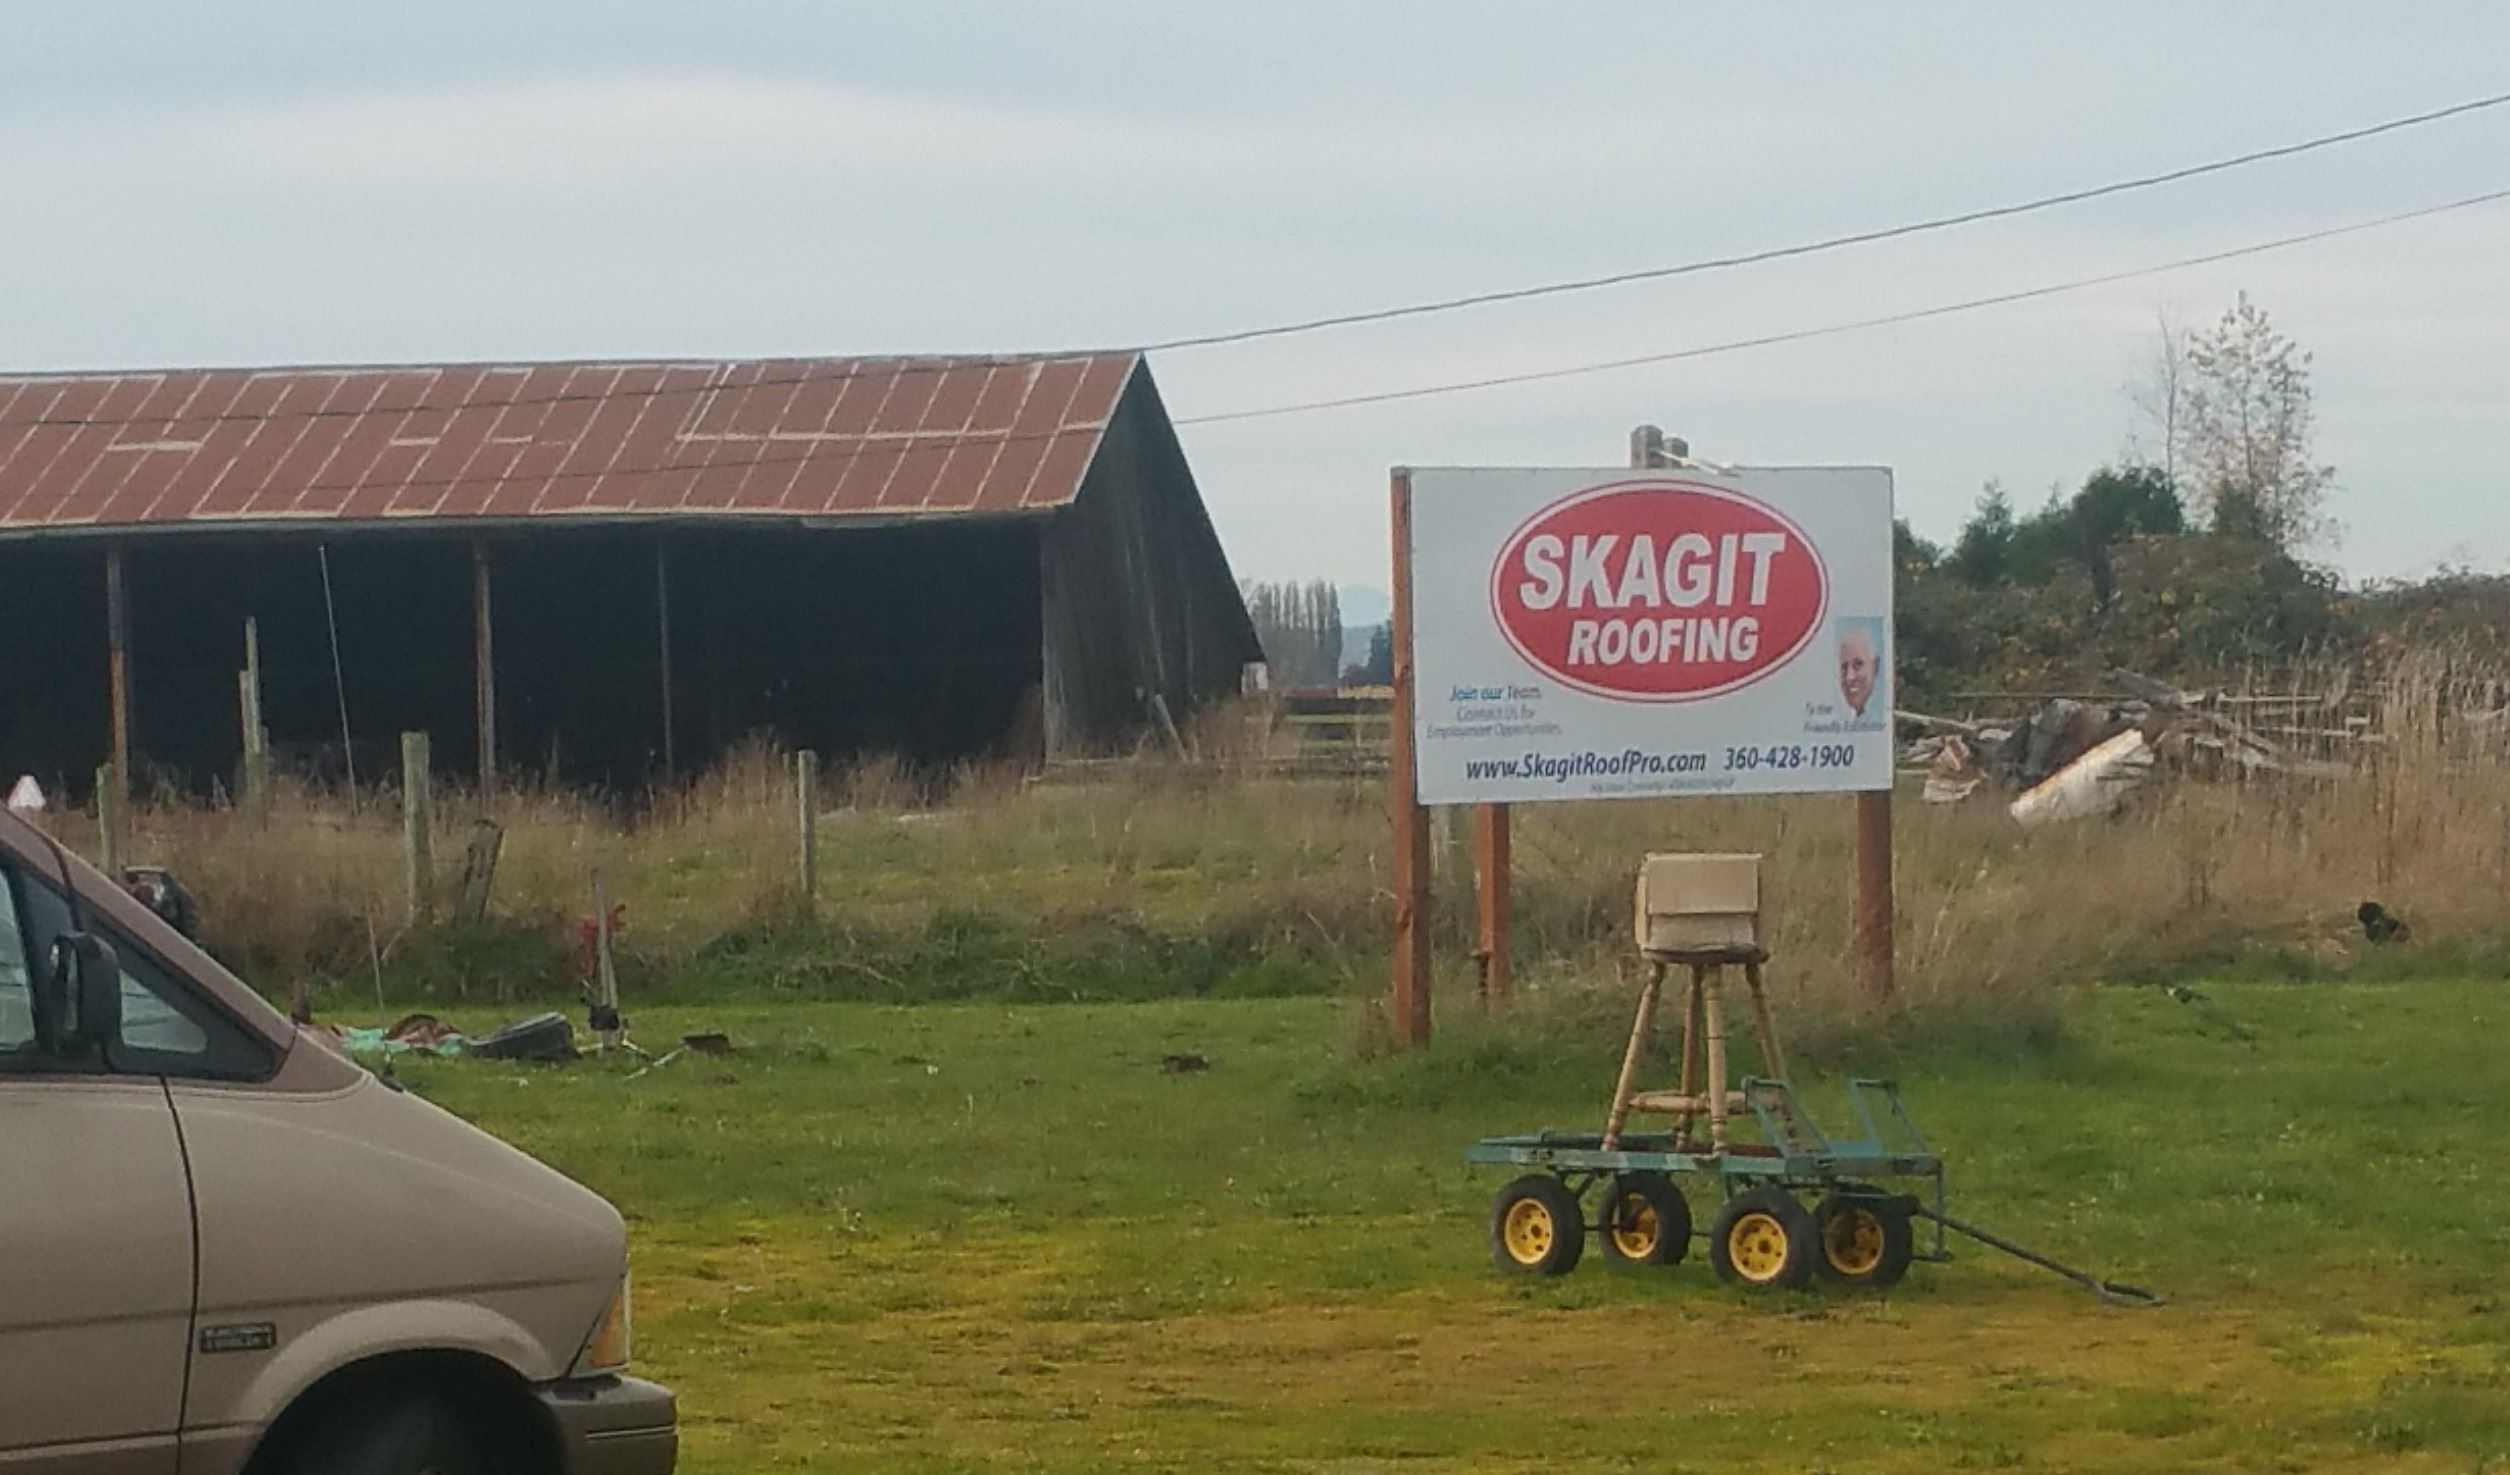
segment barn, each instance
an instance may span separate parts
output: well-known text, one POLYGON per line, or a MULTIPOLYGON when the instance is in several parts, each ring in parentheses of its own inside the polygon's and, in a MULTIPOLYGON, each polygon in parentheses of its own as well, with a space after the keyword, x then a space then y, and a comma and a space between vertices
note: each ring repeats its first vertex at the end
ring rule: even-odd
POLYGON ((1034 761, 1118 749, 1239 688, 1258 642, 1146 360, 1124 352, 1041 356, 552 363, 0 375, 0 768, 75 781, 120 751, 125 773, 198 792, 231 777, 241 757, 248 633, 256 651, 263 724, 282 763, 374 764, 404 730, 430 733, 439 767, 491 783, 512 772, 622 789, 700 767, 758 735, 836 755, 895 755, 925 765, 996 756, 1034 761))

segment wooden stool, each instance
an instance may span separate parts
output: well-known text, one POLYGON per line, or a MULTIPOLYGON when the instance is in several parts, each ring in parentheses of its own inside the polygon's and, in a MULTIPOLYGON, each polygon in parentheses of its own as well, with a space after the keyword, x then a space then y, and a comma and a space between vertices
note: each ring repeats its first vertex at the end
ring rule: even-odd
POLYGON ((1631 1111, 1674 1115, 1677 1150, 1690 1151, 1697 1117, 1704 1114, 1709 1119, 1711 1150, 1726 1150, 1728 1117, 1749 1110, 1741 1094, 1729 1090, 1726 1060, 1723 988, 1724 968, 1733 963, 1743 967, 1752 1010, 1753 1030, 1766 1072, 1783 1080, 1786 1070, 1765 995, 1762 967, 1769 954, 1757 945, 1741 945, 1648 952, 1649 974, 1642 990, 1603 1136, 1602 1149, 1614 1150, 1631 1111), (1687 966, 1689 974, 1680 1056, 1679 1089, 1671 1092, 1637 1090, 1637 1075, 1652 1029, 1668 967, 1687 966))

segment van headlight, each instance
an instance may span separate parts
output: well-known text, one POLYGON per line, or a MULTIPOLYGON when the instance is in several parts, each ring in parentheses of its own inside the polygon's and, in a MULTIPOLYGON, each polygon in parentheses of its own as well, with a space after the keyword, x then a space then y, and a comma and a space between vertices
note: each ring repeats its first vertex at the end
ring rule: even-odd
POLYGON ((631 1281, 624 1274, 620 1285, 601 1316, 577 1361, 578 1375, 594 1375, 621 1372, 631 1362, 631 1281))

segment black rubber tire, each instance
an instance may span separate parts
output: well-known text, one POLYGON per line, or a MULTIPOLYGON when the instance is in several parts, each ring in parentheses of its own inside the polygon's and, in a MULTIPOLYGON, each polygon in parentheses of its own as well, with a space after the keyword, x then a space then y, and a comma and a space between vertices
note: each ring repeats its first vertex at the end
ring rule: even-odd
POLYGON ((575 1057, 571 1024, 562 1013, 547 1012, 506 1026, 470 1043, 468 1053, 482 1058, 539 1061, 571 1059, 575 1057))
POLYGON ((1514 1275, 1563 1276, 1575 1268, 1582 1256, 1586 1235, 1579 1199, 1560 1179, 1549 1174, 1529 1174, 1510 1182, 1494 1198, 1488 1228, 1492 1257, 1498 1268, 1514 1275))
POLYGON ((1687 1253, 1693 1230, 1691 1211, 1678 1186, 1668 1177, 1660 1173, 1636 1172, 1619 1175, 1608 1183, 1598 1238, 1600 1251, 1608 1264, 1617 1267, 1665 1267, 1679 1264, 1687 1253), (1638 1212, 1650 1217, 1640 1220, 1654 1229, 1652 1239, 1643 1246, 1623 1244, 1622 1227, 1638 1212))
POLYGON ((499 1475, 461 1422, 444 1402, 425 1396, 359 1398, 335 1410, 292 1450, 282 1466, 283 1475, 499 1475))
POLYGON ((1811 1282, 1820 1253, 1813 1216, 1793 1197, 1777 1187, 1752 1188, 1729 1199, 1712 1220, 1709 1233, 1710 1265, 1721 1282, 1753 1291, 1799 1289, 1811 1282), (1738 1238, 1757 1253, 1749 1254, 1740 1266, 1735 1254, 1738 1238))
POLYGON ((1905 1275, 1914 1257, 1914 1231, 1906 1200, 1851 1188, 1826 1195, 1812 1210, 1820 1250, 1815 1272, 1829 1283, 1858 1288, 1885 1289, 1898 1283, 1905 1275), (1847 1221, 1852 1216, 1869 1216, 1866 1227, 1879 1233, 1879 1241, 1868 1240, 1852 1247, 1840 1237, 1857 1232, 1847 1221), (1842 1258, 1852 1263, 1843 1269, 1842 1258))

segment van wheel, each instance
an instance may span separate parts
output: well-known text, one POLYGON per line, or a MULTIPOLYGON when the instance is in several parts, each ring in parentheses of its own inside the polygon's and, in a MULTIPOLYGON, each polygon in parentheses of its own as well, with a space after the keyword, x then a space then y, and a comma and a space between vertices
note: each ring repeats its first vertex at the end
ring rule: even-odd
POLYGON ((285 1467, 285 1475, 491 1475, 491 1469, 461 1423, 440 1402, 423 1396, 358 1401, 340 1410, 296 1449, 285 1467))

